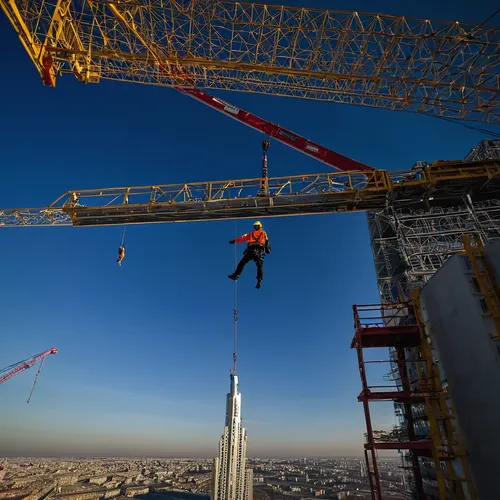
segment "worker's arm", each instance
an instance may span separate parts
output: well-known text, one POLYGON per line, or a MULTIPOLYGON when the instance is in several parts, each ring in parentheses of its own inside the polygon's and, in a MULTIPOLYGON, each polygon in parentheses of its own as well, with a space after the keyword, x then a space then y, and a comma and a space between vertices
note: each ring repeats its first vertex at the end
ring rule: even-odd
POLYGON ((247 240, 248 242, 251 236, 251 233, 247 233, 239 237, 234 240, 232 240, 229 242, 230 244, 246 242, 247 240))

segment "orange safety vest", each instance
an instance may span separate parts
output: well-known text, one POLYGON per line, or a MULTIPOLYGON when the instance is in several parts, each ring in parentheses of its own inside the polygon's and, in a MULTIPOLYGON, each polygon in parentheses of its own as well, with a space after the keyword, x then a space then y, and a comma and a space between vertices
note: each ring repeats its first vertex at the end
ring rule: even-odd
POLYGON ((266 243, 267 238, 267 234, 262 229, 255 231, 246 234, 234 240, 238 243, 244 242, 248 242, 248 246, 259 246, 264 247, 266 243))
POLYGON ((259 231, 254 231, 250 233, 249 234, 248 244, 249 246, 254 245, 264 246, 265 245, 266 237, 266 233, 262 230, 257 230, 259 231))

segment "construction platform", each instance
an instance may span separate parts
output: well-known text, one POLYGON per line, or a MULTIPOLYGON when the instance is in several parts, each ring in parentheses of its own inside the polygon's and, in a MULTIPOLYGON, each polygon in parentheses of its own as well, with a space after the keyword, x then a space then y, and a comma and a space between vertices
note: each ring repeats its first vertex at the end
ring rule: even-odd
POLYGON ((469 194, 474 200, 486 200, 500 195, 500 159, 469 162, 436 162, 423 168, 394 172, 379 170, 371 172, 338 172, 267 179, 267 191, 262 193, 262 178, 167 185, 97 189, 67 192, 48 207, 36 209, 0 209, 0 226, 93 226, 218 220, 240 218, 257 218, 382 210, 389 205, 415 209, 433 206, 452 206, 469 194))
POLYGON ((433 463, 435 490, 436 495, 431 497, 440 499, 455 498, 475 498, 463 444, 458 437, 451 422, 455 418, 451 404, 446 398, 439 372, 432 355, 422 318, 418 293, 412 292, 412 302, 353 306, 354 326, 354 336, 350 347, 356 349, 362 389, 357 400, 363 404, 367 431, 364 449, 367 473, 373 498, 379 499, 383 498, 377 459, 377 450, 399 450, 406 461, 405 470, 412 471, 411 478, 417 498, 427 498, 428 483, 424 478, 424 464, 433 463), (387 361, 365 359, 365 350, 374 348, 389 349, 390 385, 369 385, 366 366, 371 363, 383 363, 387 361), (390 430, 377 430, 372 426, 371 403, 380 401, 392 402, 400 411, 401 422, 390 430), (455 470, 457 459, 461 461, 462 475, 455 470), (470 496, 463 496, 464 488, 468 489, 470 496), (458 494, 449 496, 449 491, 458 494))

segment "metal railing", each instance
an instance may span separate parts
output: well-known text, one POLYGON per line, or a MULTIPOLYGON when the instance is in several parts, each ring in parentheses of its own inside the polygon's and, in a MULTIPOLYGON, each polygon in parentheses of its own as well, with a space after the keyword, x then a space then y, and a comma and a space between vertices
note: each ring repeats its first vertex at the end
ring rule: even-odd
POLYGON ((355 329, 366 328, 379 328, 393 326, 416 324, 412 316, 408 303, 392 303, 390 304, 379 304, 353 305, 354 323, 355 329))

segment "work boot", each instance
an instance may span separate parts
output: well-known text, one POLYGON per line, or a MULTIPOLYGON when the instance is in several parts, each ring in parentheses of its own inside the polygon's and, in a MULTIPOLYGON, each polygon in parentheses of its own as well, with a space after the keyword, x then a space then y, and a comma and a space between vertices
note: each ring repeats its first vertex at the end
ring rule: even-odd
POLYGON ((262 286, 261 285, 262 280, 258 280, 256 286, 257 290, 258 289, 262 286))
POLYGON ((239 279, 239 276, 237 274, 233 273, 229 275, 228 274, 228 278, 235 281, 239 279))

